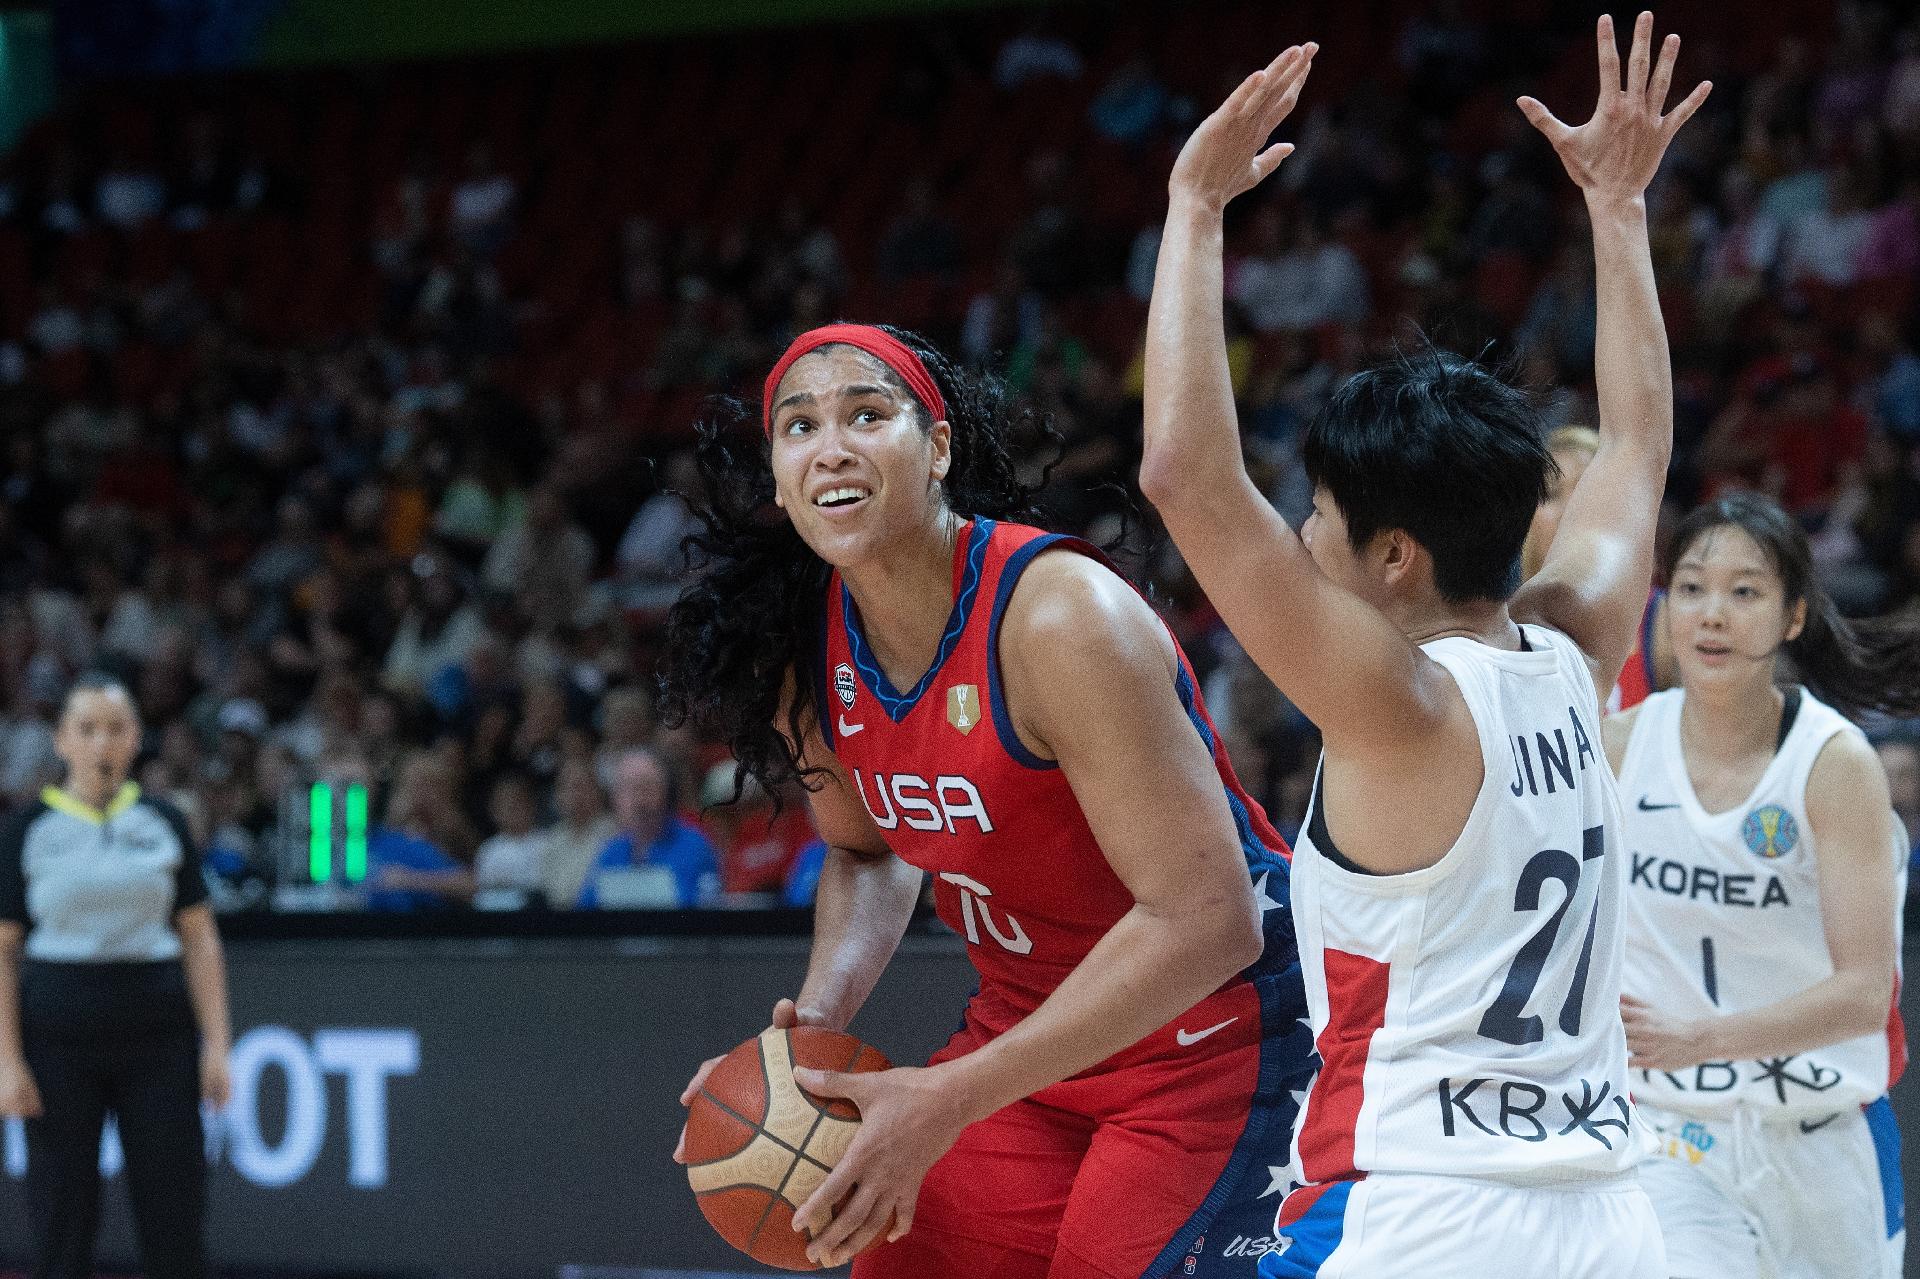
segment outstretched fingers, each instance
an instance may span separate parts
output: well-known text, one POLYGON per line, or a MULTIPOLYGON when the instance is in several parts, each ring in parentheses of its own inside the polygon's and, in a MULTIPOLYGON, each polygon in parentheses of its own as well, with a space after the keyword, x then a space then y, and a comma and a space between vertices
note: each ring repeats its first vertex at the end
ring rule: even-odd
POLYGON ((1621 68, 1611 14, 1601 14, 1597 21, 1596 34, 1598 49, 1600 101, 1604 102, 1608 94, 1621 92, 1622 86, 1621 68))
POLYGON ((1647 89, 1651 58, 1651 38, 1654 18, 1650 11, 1643 11, 1636 20, 1629 60, 1627 92, 1632 100, 1644 99, 1647 89))
POLYGON ((1692 116, 1707 99, 1712 89, 1712 81, 1702 81, 1676 108, 1663 119, 1663 127, 1668 138, 1672 137, 1692 116))
POLYGON ((1561 140, 1572 130, 1562 122, 1541 102, 1530 96, 1522 96, 1517 101, 1517 105, 1528 121, 1552 143, 1557 147, 1561 140))
POLYGON ((1676 33, 1667 36, 1663 42, 1660 55, 1653 73, 1647 104, 1657 118, 1664 108, 1670 89, 1681 40, 1680 36, 1676 33))

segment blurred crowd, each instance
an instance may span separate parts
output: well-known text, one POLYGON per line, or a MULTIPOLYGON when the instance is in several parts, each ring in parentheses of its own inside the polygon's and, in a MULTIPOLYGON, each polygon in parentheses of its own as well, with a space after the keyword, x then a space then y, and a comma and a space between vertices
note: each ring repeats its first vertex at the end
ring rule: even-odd
MULTIPOLYGON (((513 268, 539 184, 483 144, 415 153, 339 243, 288 243, 285 306, 298 307, 304 257, 337 259, 361 310, 322 339, 288 335, 257 298, 213 288, 186 262, 143 271, 137 247, 153 238, 298 218, 315 178, 247 148, 235 123, 211 108, 144 155, 63 125, 0 164, 0 264, 32 288, 0 351, 0 805, 21 806, 58 775, 52 732, 64 689, 83 668, 121 673, 144 716, 139 781, 188 813, 223 908, 577 908, 806 902, 819 853, 798 798, 736 790, 724 751, 657 723, 651 677, 700 490, 687 439, 702 393, 748 388, 794 331, 836 317, 913 322, 1047 411, 1065 440, 1044 495, 1055 524, 1117 547, 1188 644, 1238 771, 1290 834, 1305 808, 1313 732, 1235 647, 1129 490, 1138 452, 1141 330, 1157 244, 1158 190, 1184 131, 1242 70, 1171 65, 1151 48, 1092 49, 1072 25, 1024 17, 987 47, 952 22, 919 29, 893 89, 900 111, 936 137, 945 96, 965 92, 1072 112, 1002 175, 1016 208, 1003 233, 983 235, 945 185, 937 150, 857 191, 876 233, 851 242, 833 208, 798 195, 712 217, 622 216, 589 289, 647 340, 621 352, 613 375, 538 378, 566 348, 550 298, 513 268), (364 832, 326 806, 359 787, 369 803, 364 832), (322 843, 330 882, 309 883, 322 843)), ((1819 39, 1790 35, 1758 59, 1689 36, 1688 69, 1718 86, 1648 197, 1658 275, 1673 340, 1678 427, 1669 502, 1675 510, 1731 485, 1766 488, 1812 529, 1829 589, 1852 612, 1910 607, 1920 588, 1920 361, 1914 349, 1920 246, 1920 26, 1882 5, 1842 3, 1819 39)), ((1560 51, 1591 57, 1577 27, 1516 42, 1444 0, 1408 16, 1380 66, 1331 63, 1289 127, 1300 150, 1229 225, 1230 360, 1251 459, 1282 512, 1305 513, 1297 441, 1328 389, 1388 343, 1423 331, 1445 346, 1506 361, 1539 396, 1548 426, 1593 421, 1594 278, 1582 211, 1507 90, 1552 84, 1560 51)), ((1920 835, 1920 755, 1901 739, 1896 803, 1920 835)))

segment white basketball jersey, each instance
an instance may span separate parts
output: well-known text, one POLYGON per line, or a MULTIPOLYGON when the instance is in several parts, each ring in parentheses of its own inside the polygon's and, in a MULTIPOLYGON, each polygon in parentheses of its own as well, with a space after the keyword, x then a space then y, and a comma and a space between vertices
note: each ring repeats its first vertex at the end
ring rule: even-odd
MULTIPOLYGON (((1456 680, 1478 728, 1485 778, 1458 840, 1435 865, 1399 876, 1362 873, 1331 847, 1317 792, 1292 864, 1293 911, 1322 1068, 1311 1088, 1295 1140, 1299 1173, 1309 1185, 1375 1172, 1452 1174, 1523 1184, 1601 1179, 1626 1171, 1641 1154, 1642 1134, 1627 1091, 1626 1046, 1619 1013, 1625 863, 1619 846, 1620 804, 1598 733, 1599 705, 1589 668, 1571 639, 1543 627, 1525 626, 1526 651, 1504 651, 1458 636, 1422 646, 1456 680)), ((1382 779, 1368 803, 1393 804, 1391 779, 1382 779)))
MULTIPOLYGON (((1781 1001, 1833 975, 1821 914, 1816 842, 1804 807, 1808 777, 1823 747, 1837 734, 1860 732, 1837 712, 1799 689, 1799 708, 1779 749, 1744 803, 1712 815, 1700 806, 1687 773, 1680 738, 1682 689, 1653 695, 1640 707, 1623 761, 1619 784, 1628 803, 1625 848, 1629 869, 1626 992, 1667 1013, 1687 1019, 1736 1012, 1781 1001)), ((1883 1097, 1906 1057, 1896 995, 1886 1030, 1776 1061, 1708 1062, 1684 1071, 1634 1071, 1634 1095, 1663 1108, 1704 1117, 1730 1115, 1739 1107, 1813 1117, 1883 1097)), ((1898 933, 1904 897, 1906 849, 1897 839, 1890 847, 1899 887, 1888 904, 1898 933)))

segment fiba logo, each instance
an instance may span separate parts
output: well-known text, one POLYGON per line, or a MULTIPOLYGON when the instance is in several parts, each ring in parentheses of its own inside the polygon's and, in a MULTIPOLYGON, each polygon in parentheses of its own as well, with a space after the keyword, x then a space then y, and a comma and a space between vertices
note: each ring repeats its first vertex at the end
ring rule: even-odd
POLYGON ((1790 813, 1781 806, 1770 804, 1755 810, 1746 817, 1742 824, 1741 831, 1744 842, 1752 853, 1768 859, 1776 859, 1793 851, 1798 842, 1797 824, 1790 813))

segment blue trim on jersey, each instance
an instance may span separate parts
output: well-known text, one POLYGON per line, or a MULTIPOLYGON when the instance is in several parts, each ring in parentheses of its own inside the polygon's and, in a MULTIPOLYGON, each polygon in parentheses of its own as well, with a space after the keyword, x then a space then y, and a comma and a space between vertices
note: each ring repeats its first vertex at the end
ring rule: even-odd
POLYGON ((1665 597, 1665 590, 1654 590, 1644 611, 1640 629, 1640 656, 1648 694, 1660 691, 1657 681, 1654 654, 1654 626, 1660 601, 1665 597))
POLYGON ((984 559, 995 522, 981 517, 974 521, 963 567, 960 588, 945 631, 930 666, 907 694, 898 693, 871 653, 861 630, 856 606, 843 580, 842 587, 843 617, 854 667, 892 721, 898 723, 910 712, 931 685, 963 633, 978 593, 984 559))
POLYGON ((1078 541, 1063 534, 1048 534, 1036 538, 1016 550, 1002 567, 990 616, 987 641, 987 675, 990 712, 997 736, 1003 748, 1013 760, 1028 769, 1046 771, 1058 769, 1058 762, 1039 757, 1025 746, 1014 727, 1004 697, 998 655, 998 636, 1007 605, 1022 573, 1041 552, 1065 542, 1078 541))
POLYGON ((818 724, 824 742, 830 752, 837 753, 837 725, 829 705, 828 691, 832 686, 829 658, 830 607, 824 607, 820 616, 818 640, 818 658, 812 664, 812 677, 809 682, 815 706, 818 724))
POLYGON ((1874 1145, 1883 1197, 1887 1238, 1893 1238, 1904 1229, 1904 1186, 1901 1162, 1901 1137, 1896 1116, 1888 1098, 1884 1096, 1862 1108, 1874 1145))
POLYGON ((1315 1279, 1342 1242, 1346 1207, 1355 1182, 1343 1181, 1334 1184, 1320 1196, 1302 1217, 1281 1232, 1291 1241, 1284 1251, 1270 1252, 1260 1258, 1256 1273, 1263 1279, 1315 1279))
MULTIPOLYGON (((1303 978, 1297 958, 1287 969, 1260 977, 1253 981, 1259 998, 1262 1033, 1258 1074, 1245 1125, 1221 1175, 1197 1209, 1143 1273, 1147 1275, 1178 1274, 1196 1239, 1205 1235, 1225 1208, 1247 1206, 1267 1191, 1269 1167, 1285 1167, 1290 1161, 1292 1134, 1299 1111, 1295 1093, 1304 1094, 1318 1065, 1310 1026, 1303 978)), ((1221 1251, 1217 1246, 1207 1252, 1203 1262, 1210 1261, 1221 1251)), ((1230 1270, 1232 1274, 1245 1274, 1243 1261, 1230 1270)), ((1211 1267, 1199 1273, 1211 1275, 1211 1267)))
MULTIPOLYGON (((1278 851, 1267 847, 1255 831, 1251 817, 1241 796, 1223 782, 1222 788, 1234 820, 1239 840, 1251 873, 1268 874, 1266 890, 1281 907, 1290 908, 1290 867, 1278 851)), ((1211 755, 1217 758, 1218 744, 1199 708, 1197 690, 1183 662, 1176 677, 1176 691, 1189 719, 1211 755)), ((1286 938, 1291 945, 1291 930, 1286 938)))

